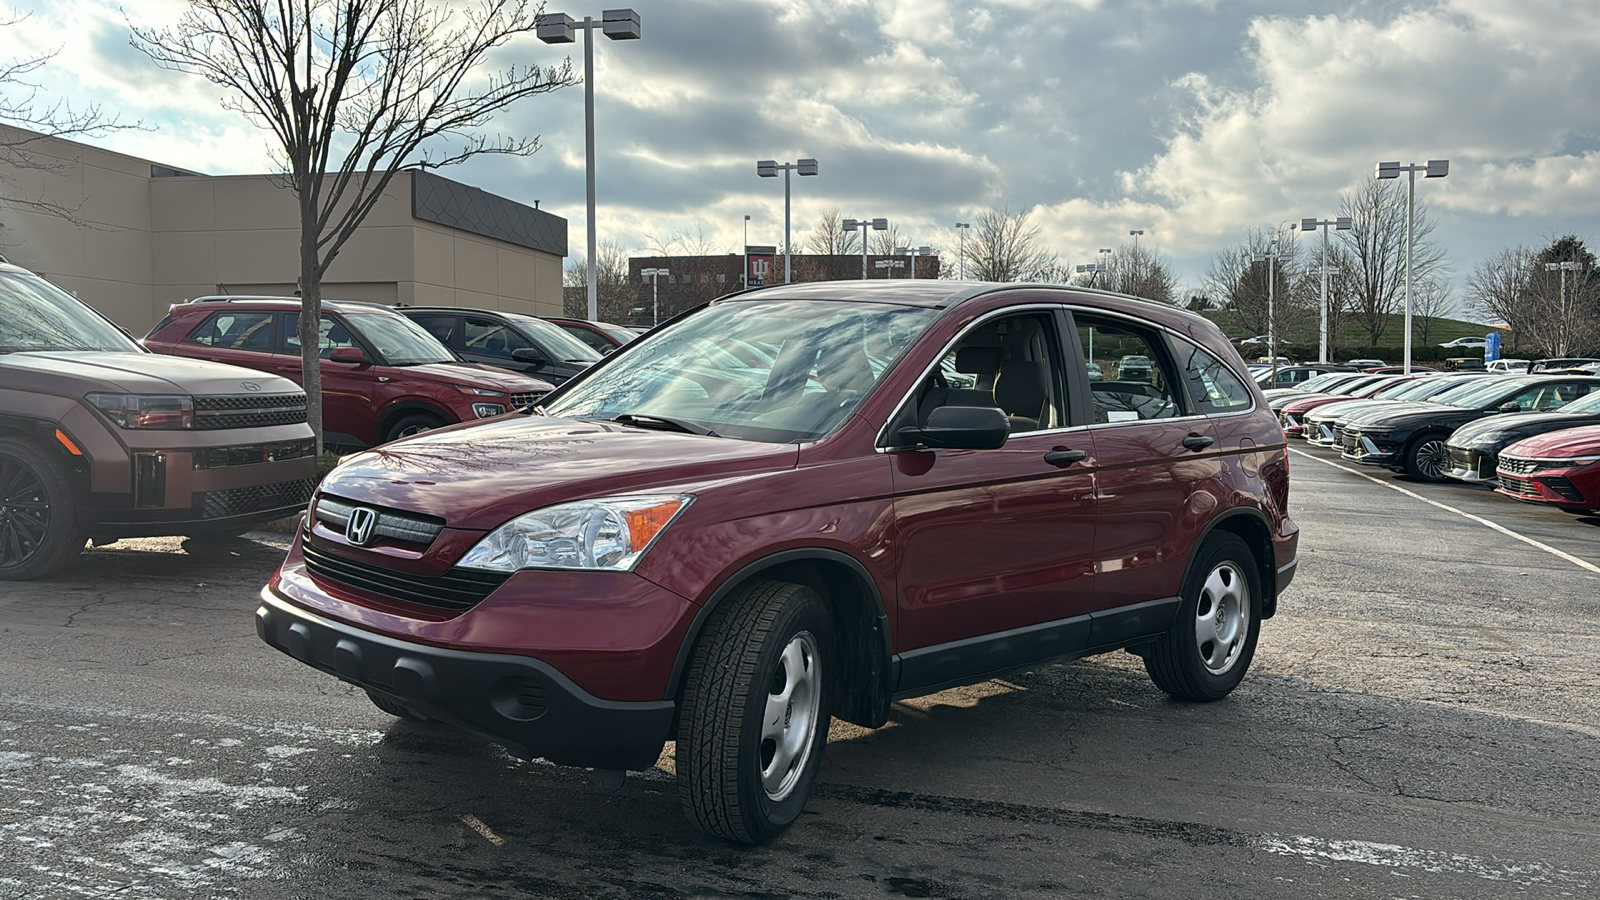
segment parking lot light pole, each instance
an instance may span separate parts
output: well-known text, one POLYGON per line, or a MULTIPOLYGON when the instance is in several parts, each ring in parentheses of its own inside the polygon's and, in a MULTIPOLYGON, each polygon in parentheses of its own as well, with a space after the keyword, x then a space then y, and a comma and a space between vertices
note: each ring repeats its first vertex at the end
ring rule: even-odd
POLYGON ((1253 253, 1251 259, 1255 262, 1267 262, 1269 279, 1268 328, 1268 354, 1272 372, 1271 382, 1275 387, 1278 365, 1278 356, 1276 350, 1275 293, 1275 264, 1292 262, 1292 255, 1277 253, 1277 237, 1275 233, 1266 253, 1253 253))
POLYGON ((792 170, 802 176, 814 176, 818 174, 818 163, 816 159, 806 158, 793 163, 778 164, 774 159, 757 161, 758 177, 776 177, 780 169, 784 174, 785 195, 784 200, 784 220, 785 240, 784 244, 785 266, 785 284, 790 283, 792 270, 791 215, 791 193, 790 174, 792 170))
POLYGON ((843 220, 841 227, 843 231, 848 232, 861 231, 862 243, 862 279, 866 280, 868 276, 867 258, 868 254, 868 229, 880 231, 887 231, 889 226, 887 218, 861 219, 861 220, 851 218, 843 220))
POLYGON ((743 269, 740 280, 741 288, 748 289, 749 259, 748 228, 751 216, 747 214, 743 216, 744 235, 742 248, 743 256, 743 269))
POLYGON ((910 279, 916 279, 916 260, 919 255, 930 255, 933 251, 931 247, 924 245, 925 246, 903 248, 896 251, 896 255, 910 256, 910 279))
POLYGON ((639 15, 630 8, 603 10, 600 23, 586 15, 581 23, 562 13, 541 13, 536 22, 536 34, 541 41, 552 44, 574 42, 576 30, 584 31, 584 63, 587 230, 587 315, 590 320, 598 320, 597 242, 596 215, 593 67, 593 29, 598 25, 607 37, 614 40, 639 39, 642 35, 639 15))
POLYGON ((958 253, 958 279, 965 281, 965 252, 964 248, 966 236, 971 227, 970 223, 958 222, 953 225, 958 231, 959 248, 958 253))
POLYGON ((652 328, 659 323, 658 286, 658 277, 665 275, 670 276, 670 269, 653 267, 641 269, 641 276, 650 279, 652 286, 652 328))
POLYGON ((1405 238, 1404 327, 1404 359, 1403 372, 1410 375, 1412 363, 1412 325, 1411 294, 1415 177, 1416 171, 1423 171, 1426 179, 1448 177, 1449 160, 1430 160, 1423 164, 1402 165, 1398 162, 1379 162, 1376 167, 1376 177, 1384 180, 1397 178, 1402 170, 1408 174, 1407 208, 1405 238))
POLYGON ((1144 235, 1144 229, 1135 229, 1128 232, 1132 239, 1134 249, 1137 250, 1139 237, 1144 235))
POLYGON ((1569 354, 1568 341, 1569 327, 1565 284, 1567 271, 1581 271, 1583 264, 1575 260, 1557 262, 1549 262, 1544 264, 1545 271, 1559 271, 1560 278, 1558 300, 1560 315, 1558 331, 1558 355, 1564 357, 1569 354))
POLYGON ((1329 281, 1327 227, 1332 226, 1337 230, 1351 230, 1353 223, 1352 217, 1341 216, 1334 219, 1303 218, 1300 224, 1301 231, 1310 231, 1320 228, 1322 233, 1321 262, 1320 266, 1321 280, 1319 362, 1325 364, 1329 362, 1329 336, 1328 329, 1329 307, 1329 281))

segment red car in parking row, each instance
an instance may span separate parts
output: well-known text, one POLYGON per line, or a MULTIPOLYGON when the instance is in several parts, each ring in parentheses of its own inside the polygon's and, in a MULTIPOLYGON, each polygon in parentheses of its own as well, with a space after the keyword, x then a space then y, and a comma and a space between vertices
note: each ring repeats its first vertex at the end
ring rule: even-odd
POLYGON ((1509 445, 1498 455, 1497 472, 1499 479, 1498 492, 1521 500, 1548 503, 1573 512, 1600 510, 1600 425, 1590 425, 1541 434, 1509 445))
MULTIPOLYGON (((325 300, 320 325, 325 443, 361 449, 454 423, 492 417, 539 401, 554 388, 548 381, 486 365, 468 364, 415 323, 384 305, 325 300)), ((244 297, 205 297, 175 307, 143 340, 145 347, 160 353, 226 363, 277 374, 302 384, 301 348, 297 332, 301 304, 298 298, 244 297)))

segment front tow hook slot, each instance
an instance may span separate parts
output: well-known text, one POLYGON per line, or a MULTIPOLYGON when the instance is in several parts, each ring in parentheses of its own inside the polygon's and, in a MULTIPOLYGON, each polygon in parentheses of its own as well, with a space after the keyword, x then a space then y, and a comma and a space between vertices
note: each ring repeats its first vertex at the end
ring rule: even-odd
POLYGON ((437 679, 432 666, 424 660, 402 655, 394 664, 392 671, 392 683, 395 693, 402 696, 429 698, 437 694, 437 679))
POLYGON ((347 680, 358 681, 363 680, 364 670, 362 652, 361 647, 353 641, 346 639, 340 639, 335 646, 334 653, 334 666, 336 673, 347 680))
POLYGON ((290 625, 285 634, 285 646, 289 653, 295 658, 305 663, 314 665, 312 649, 312 635, 309 627, 303 623, 296 622, 290 625))

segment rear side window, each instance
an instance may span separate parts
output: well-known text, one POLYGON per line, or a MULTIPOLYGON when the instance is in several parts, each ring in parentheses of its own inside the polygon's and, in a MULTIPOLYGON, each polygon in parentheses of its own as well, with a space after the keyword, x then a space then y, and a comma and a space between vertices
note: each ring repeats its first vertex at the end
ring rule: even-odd
POLYGON ((588 329, 580 326, 563 323, 558 323, 558 327, 584 343, 602 353, 608 353, 615 349, 615 345, 603 336, 588 329))
POLYGON ((1102 320, 1080 313, 1074 313, 1085 360, 1098 366, 1102 376, 1101 380, 1090 380, 1093 424, 1116 423, 1175 417, 1182 414, 1183 407, 1172 380, 1174 370, 1160 340, 1154 332, 1115 320, 1102 320))
POLYGON ((189 341, 214 348, 269 353, 273 351, 272 334, 272 313, 248 311, 220 311, 209 316, 204 323, 187 337, 189 341))
POLYGON ((1232 370, 1211 354, 1194 345, 1179 343, 1179 352, 1184 369, 1184 378, 1189 395, 1199 412, 1206 414, 1219 414, 1248 409, 1252 403, 1252 397, 1248 389, 1232 370))
POLYGON ((415 322, 447 346, 452 345, 452 337, 457 321, 456 315, 417 315, 409 317, 415 322))

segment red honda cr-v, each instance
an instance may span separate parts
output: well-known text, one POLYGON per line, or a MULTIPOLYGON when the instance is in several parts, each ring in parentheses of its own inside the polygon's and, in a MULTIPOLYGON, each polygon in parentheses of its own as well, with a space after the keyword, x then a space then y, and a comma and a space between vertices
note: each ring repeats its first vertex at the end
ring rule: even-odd
MULTIPOLYGON (((554 387, 543 379, 466 362, 411 320, 387 307, 370 303, 323 301, 320 346, 326 443, 361 448, 450 424, 495 416, 542 399, 554 387)), ((295 298, 241 297, 218 296, 176 305, 142 342, 155 352, 222 362, 270 372, 301 382, 301 350, 297 333, 300 302, 295 298)))
POLYGON ((750 843, 771 838, 797 819, 818 768, 831 715, 871 728, 886 723, 892 698, 929 693, 1049 659, 1126 649, 1140 655, 1158 688, 1200 702, 1225 697, 1246 674, 1260 630, 1295 570, 1298 530, 1287 514, 1288 468, 1283 435, 1236 353, 1212 323, 1172 307, 1100 292, 1055 287, 893 281, 786 285, 729 296, 620 350, 558 389, 543 407, 464 430, 438 430, 355 456, 328 475, 284 564, 262 593, 257 633, 282 652, 363 688, 384 711, 446 721, 487 735, 521 755, 576 766, 645 769, 675 740, 676 775, 689 817, 714 834, 750 843), (1137 380, 1089 381, 1086 372, 1134 354, 1151 360, 1137 380), (720 350, 729 339, 774 351, 765 367, 720 350))

